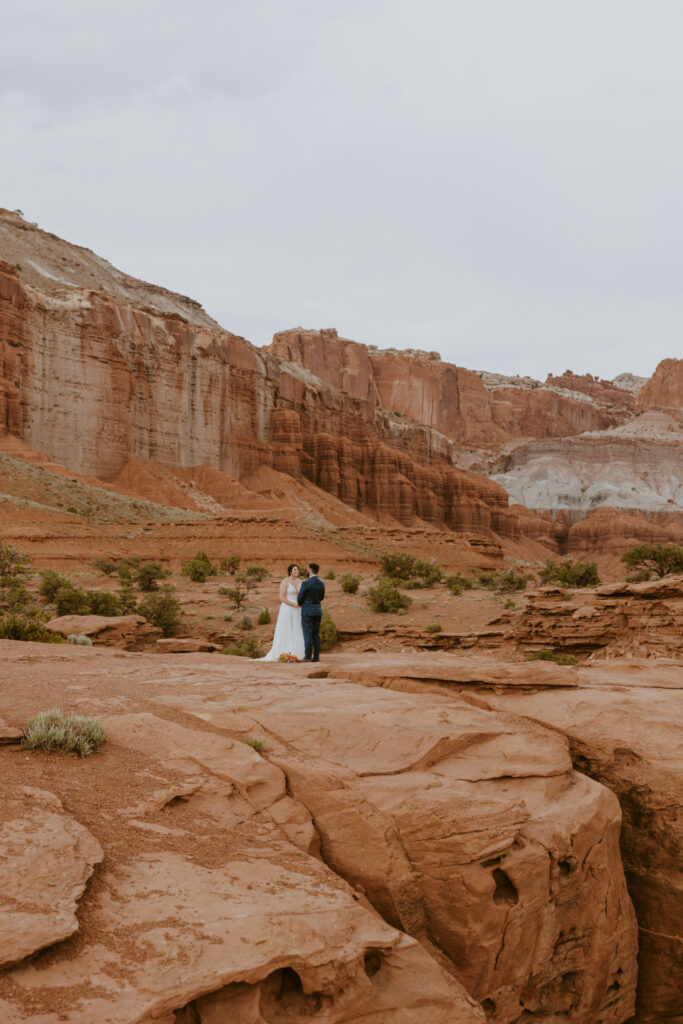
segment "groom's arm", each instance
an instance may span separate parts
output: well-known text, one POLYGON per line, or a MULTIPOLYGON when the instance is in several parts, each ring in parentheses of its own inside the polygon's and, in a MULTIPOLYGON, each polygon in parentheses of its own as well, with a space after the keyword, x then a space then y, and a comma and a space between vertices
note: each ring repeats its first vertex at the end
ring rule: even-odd
POLYGON ((300 607, 303 603, 304 595, 306 589, 308 585, 308 579, 301 584, 297 596, 297 602, 300 607))

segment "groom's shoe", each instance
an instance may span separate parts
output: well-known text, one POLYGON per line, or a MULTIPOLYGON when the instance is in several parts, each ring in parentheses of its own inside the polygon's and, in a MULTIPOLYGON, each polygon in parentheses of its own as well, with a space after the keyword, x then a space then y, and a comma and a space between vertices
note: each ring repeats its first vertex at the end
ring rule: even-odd
POLYGON ((313 662, 320 662, 320 658, 311 658, 313 659, 309 659, 313 662))
POLYGON ((304 662, 311 662, 312 659, 310 658, 305 658, 301 660, 304 662))

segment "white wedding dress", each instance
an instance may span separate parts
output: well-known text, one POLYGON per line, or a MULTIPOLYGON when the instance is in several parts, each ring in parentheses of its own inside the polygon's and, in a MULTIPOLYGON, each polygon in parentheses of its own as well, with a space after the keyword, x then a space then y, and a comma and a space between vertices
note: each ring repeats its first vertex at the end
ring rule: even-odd
MULTIPOLYGON (((265 657, 257 660, 268 661, 277 661, 281 654, 291 654, 296 656, 299 660, 303 660, 305 653, 305 646, 301 622, 301 614, 299 608, 294 608, 281 602, 274 634, 272 647, 265 657)), ((286 594, 288 601, 296 601, 297 589, 288 583, 286 594)))

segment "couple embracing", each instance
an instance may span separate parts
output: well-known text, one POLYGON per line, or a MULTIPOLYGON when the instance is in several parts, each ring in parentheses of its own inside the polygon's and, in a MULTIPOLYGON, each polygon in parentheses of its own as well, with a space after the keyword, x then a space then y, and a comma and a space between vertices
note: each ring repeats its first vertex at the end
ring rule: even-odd
POLYGON ((273 645, 262 661, 292 660, 316 662, 320 660, 320 624, 322 616, 321 603, 325 596, 325 586, 319 575, 319 565, 313 562, 308 564, 309 578, 302 581, 300 577, 300 567, 295 563, 288 565, 287 576, 281 581, 279 593, 281 603, 273 639, 273 645))

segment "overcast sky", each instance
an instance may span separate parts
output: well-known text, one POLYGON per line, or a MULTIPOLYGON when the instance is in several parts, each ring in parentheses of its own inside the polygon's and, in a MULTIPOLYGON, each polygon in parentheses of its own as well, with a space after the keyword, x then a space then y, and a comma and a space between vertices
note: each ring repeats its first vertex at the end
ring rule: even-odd
POLYGON ((96 251, 124 271, 197 298, 224 327, 260 345, 288 326, 335 327, 346 337, 383 347, 434 349, 460 366, 540 377, 569 368, 610 378, 624 370, 648 376, 662 357, 683 355, 683 60, 683 4, 678 0, 193 0, 0 0, 0 205, 20 209, 40 226, 96 251))

